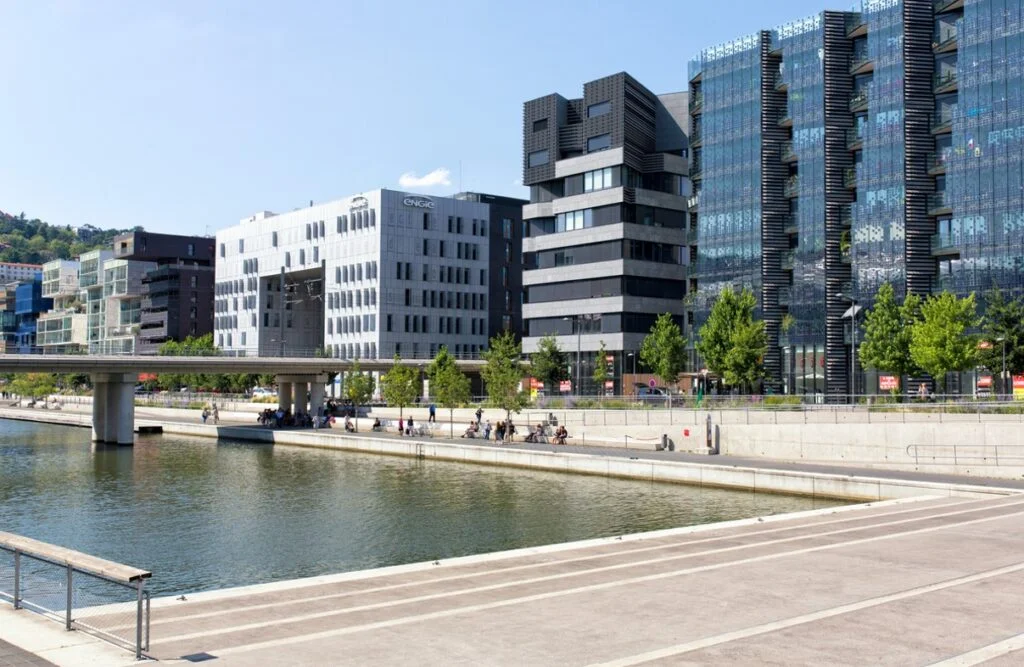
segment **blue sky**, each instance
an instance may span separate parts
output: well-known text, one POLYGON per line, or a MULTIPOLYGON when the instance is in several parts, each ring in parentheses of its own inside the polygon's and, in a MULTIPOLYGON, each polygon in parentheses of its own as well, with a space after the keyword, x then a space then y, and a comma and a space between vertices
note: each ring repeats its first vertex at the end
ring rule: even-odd
POLYGON ((62 224, 130 227, 177 233, 211 233, 259 210, 283 211, 377 187, 398 188, 432 173, 435 184, 403 188, 441 196, 465 189, 526 197, 521 186, 521 102, 552 92, 579 97, 583 82, 625 69, 658 94, 686 89, 686 62, 699 49, 831 7, 846 8, 851 2, 724 0, 414 2, 108 1, 0 0, 0 91, 0 209, 62 224))

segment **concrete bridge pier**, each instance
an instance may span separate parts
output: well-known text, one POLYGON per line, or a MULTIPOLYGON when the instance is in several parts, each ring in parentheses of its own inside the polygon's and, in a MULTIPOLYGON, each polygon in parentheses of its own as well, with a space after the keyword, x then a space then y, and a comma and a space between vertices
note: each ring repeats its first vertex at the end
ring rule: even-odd
POLYGON ((284 410, 290 410, 294 414, 315 413, 317 408, 323 405, 327 375, 281 375, 277 376, 279 407, 284 410), (307 395, 310 399, 307 405, 307 395))
POLYGON ((137 373, 94 373, 92 375, 93 389, 92 441, 97 442, 124 445, 132 445, 134 441, 134 390, 137 380, 137 373))

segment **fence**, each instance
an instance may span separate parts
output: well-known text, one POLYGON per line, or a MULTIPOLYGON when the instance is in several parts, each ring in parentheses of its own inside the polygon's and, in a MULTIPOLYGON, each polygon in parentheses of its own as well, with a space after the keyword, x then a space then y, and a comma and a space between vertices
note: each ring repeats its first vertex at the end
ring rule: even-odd
POLYGON ((66 630, 81 630, 134 652, 138 660, 149 647, 150 597, 144 585, 152 573, 43 542, 0 531, 0 600, 12 603, 15 609, 27 609, 64 624, 66 630))

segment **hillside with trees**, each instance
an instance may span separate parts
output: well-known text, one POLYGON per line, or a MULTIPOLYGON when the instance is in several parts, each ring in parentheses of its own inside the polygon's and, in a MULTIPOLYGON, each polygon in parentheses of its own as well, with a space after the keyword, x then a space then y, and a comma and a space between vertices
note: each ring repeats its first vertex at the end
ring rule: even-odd
MULTIPOLYGON (((103 230, 90 225, 78 227, 51 225, 38 219, 28 219, 24 213, 13 215, 0 210, 0 261, 39 264, 55 259, 72 259, 92 249, 111 247, 113 238, 117 235, 131 230, 103 230)), ((143 230, 140 226, 134 230, 143 230)))

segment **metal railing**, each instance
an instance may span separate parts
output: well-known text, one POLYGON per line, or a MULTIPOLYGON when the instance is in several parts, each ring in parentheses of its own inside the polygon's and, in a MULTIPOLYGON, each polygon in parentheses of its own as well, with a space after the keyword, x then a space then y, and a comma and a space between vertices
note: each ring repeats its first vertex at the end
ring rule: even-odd
POLYGON ((80 630, 135 652, 136 659, 142 659, 144 652, 149 650, 150 597, 144 582, 151 577, 151 572, 128 566, 29 538, 0 531, 0 599, 12 603, 14 608, 32 611, 64 624, 66 631, 80 630))

